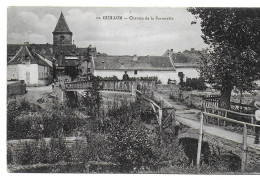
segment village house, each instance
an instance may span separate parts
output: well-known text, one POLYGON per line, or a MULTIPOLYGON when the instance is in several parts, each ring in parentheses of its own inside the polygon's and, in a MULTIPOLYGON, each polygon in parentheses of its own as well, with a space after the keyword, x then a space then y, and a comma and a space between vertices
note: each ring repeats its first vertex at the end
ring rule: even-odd
MULTIPOLYGON (((84 53, 86 52, 88 48, 80 48, 75 45, 72 37, 73 33, 71 32, 69 28, 62 12, 61 12, 60 16, 52 34, 53 34, 53 44, 48 44, 50 43, 43 44, 27 43, 28 47, 34 52, 48 60, 52 62, 53 70, 53 79, 63 82, 66 81, 70 81, 76 78, 78 73, 80 68, 84 73, 88 71, 93 72, 93 63, 89 64, 83 61, 84 57, 84 53)), ((7 59, 8 65, 12 59, 18 52, 23 44, 7 44, 7 59)), ((96 56, 96 48, 90 45, 90 53, 93 57, 96 56)), ((9 69, 8 76, 10 76, 16 73, 10 73, 15 70, 9 69)))
POLYGON ((97 55, 94 64, 94 75, 97 76, 109 77, 116 76, 121 80, 126 70, 129 77, 151 77, 156 76, 163 84, 167 83, 169 79, 179 83, 180 81, 178 74, 181 71, 184 75, 184 82, 188 78, 198 78, 199 76, 198 66, 201 59, 199 51, 194 51, 194 50, 175 53, 171 50, 167 50, 162 56, 139 56, 135 55, 131 56, 119 56, 97 55))
POLYGON ((135 56, 137 55, 131 56, 109 56, 107 55, 103 56, 99 56, 99 55, 95 58, 94 67, 94 75, 97 76, 109 77, 116 76, 121 80, 126 70, 129 77, 152 77, 156 76, 160 80, 163 82, 167 82, 168 78, 170 77, 174 77, 175 68, 169 57, 155 56, 135 56))
POLYGON ((79 48, 74 44, 74 40, 72 38, 73 34, 68 25, 62 12, 61 12, 60 16, 52 34, 53 34, 53 44, 31 44, 27 43, 27 45, 15 44, 8 44, 7 47, 8 75, 8 79, 23 79, 31 85, 44 85, 43 81, 36 82, 38 78, 42 80, 46 78, 39 73, 37 78, 33 76, 36 73, 28 73, 27 76, 17 76, 18 72, 17 69, 22 70, 20 69, 28 70, 28 67, 16 66, 13 64, 20 61, 13 61, 13 57, 21 56, 20 49, 25 50, 30 49, 31 54, 51 62, 53 69, 53 79, 60 82, 76 80, 79 74, 83 75, 92 74, 96 76, 107 77, 117 76, 121 80, 126 70, 129 77, 157 77, 163 83, 167 83, 169 79, 177 83, 179 82, 178 72, 182 72, 184 75, 184 81, 187 78, 199 78, 198 63, 201 60, 200 55, 202 51, 196 51, 193 49, 190 51, 186 51, 175 53, 171 50, 167 50, 162 56, 139 56, 135 55, 129 56, 118 56, 120 55, 113 56, 102 53, 97 53, 96 47, 90 46, 86 48, 79 48), (85 57, 87 51, 91 55, 91 59, 87 61, 85 57))
POLYGON ((184 80, 185 82, 187 78, 198 78, 200 75, 199 71, 199 67, 201 60, 204 56, 208 54, 208 49, 196 50, 193 48, 189 49, 191 50, 186 50, 182 52, 174 52, 173 49, 167 50, 162 56, 166 57, 170 57, 170 58, 174 63, 176 70, 177 73, 182 72, 184 75, 184 80))
POLYGON ((41 86, 50 84, 52 81, 52 62, 43 56, 33 51, 28 44, 29 43, 25 43, 25 44, 21 46, 17 53, 8 61, 7 68, 7 80, 10 81, 18 81, 23 80, 27 86, 41 86))

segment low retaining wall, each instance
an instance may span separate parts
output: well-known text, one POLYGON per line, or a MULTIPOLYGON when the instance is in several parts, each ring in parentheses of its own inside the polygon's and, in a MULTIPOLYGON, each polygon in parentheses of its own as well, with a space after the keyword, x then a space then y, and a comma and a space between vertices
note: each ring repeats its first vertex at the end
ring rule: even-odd
POLYGON ((22 95, 26 93, 27 92, 26 89, 26 83, 25 85, 24 81, 16 81, 18 82, 11 83, 7 85, 7 93, 8 97, 10 95, 22 95))
MULTIPOLYGON (((235 154, 241 158, 242 159, 243 148, 242 143, 238 143, 225 139, 215 136, 204 133, 203 137, 203 141, 206 142, 219 149, 223 152, 229 152, 235 154)), ((248 146, 247 149, 247 157, 246 168, 249 168, 259 167, 260 165, 260 151, 255 149, 252 147, 248 146)), ((187 138, 191 138, 198 139, 199 137, 199 131, 194 129, 189 128, 183 125, 179 131, 178 139, 187 138)), ((216 151, 212 151, 213 149, 211 146, 211 153, 217 152, 216 151)), ((245 173, 246 171, 246 169, 245 168, 245 173)))

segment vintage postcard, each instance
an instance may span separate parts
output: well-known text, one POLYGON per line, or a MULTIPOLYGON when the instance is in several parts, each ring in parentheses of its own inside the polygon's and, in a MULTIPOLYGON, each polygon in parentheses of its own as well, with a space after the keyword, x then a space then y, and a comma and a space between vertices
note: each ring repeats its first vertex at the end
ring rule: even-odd
POLYGON ((260 169, 260 68, 260 8, 202 8, 185 7, 181 8, 163 7, 83 7, 10 6, 7 10, 7 130, 7 168, 9 173, 78 173, 176 174, 260 174, 260 169))

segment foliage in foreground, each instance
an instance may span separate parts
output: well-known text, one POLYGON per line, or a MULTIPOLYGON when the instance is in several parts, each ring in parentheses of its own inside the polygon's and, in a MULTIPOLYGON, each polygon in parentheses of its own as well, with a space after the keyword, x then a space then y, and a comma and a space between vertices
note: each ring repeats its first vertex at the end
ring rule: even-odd
MULTIPOLYGON (((57 122, 62 124, 55 123, 54 125, 65 129, 66 123, 72 123, 72 126, 77 126, 83 129, 85 134, 83 138, 75 141, 73 144, 68 144, 64 138, 51 138, 49 142, 45 142, 45 140, 35 140, 35 143, 26 143, 17 153, 9 145, 7 158, 9 164, 31 165, 40 163, 45 164, 55 164, 59 162, 70 163, 84 163, 83 168, 94 162, 104 163, 112 166, 116 166, 116 172, 127 173, 141 173, 146 172, 157 173, 178 173, 178 171, 182 173, 190 172, 195 173, 195 167, 191 167, 189 158, 185 151, 176 138, 177 137, 170 134, 174 131, 163 133, 159 133, 159 128, 155 125, 147 125, 142 119, 140 111, 140 105, 137 103, 124 104, 120 107, 116 107, 108 112, 105 118, 92 118, 92 120, 83 120, 80 126, 75 119, 75 124, 73 124, 73 108, 66 109, 66 108, 61 109, 60 106, 54 106, 52 112, 58 115, 61 110, 66 111, 66 116, 69 122, 56 117, 57 122)), ((205 173, 209 173, 216 170, 206 165, 204 169, 206 169, 205 173)), ((92 172, 101 171, 95 168, 92 172)), ((54 127, 55 131, 59 131, 59 128, 54 127)), ((41 121, 39 118, 34 121, 41 121)))

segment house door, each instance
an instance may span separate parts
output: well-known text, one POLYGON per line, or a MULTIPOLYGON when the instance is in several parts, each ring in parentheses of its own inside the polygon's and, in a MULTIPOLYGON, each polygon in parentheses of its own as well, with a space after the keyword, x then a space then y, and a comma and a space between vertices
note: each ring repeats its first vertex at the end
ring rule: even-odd
POLYGON ((26 84, 30 84, 30 72, 26 72, 26 84))

